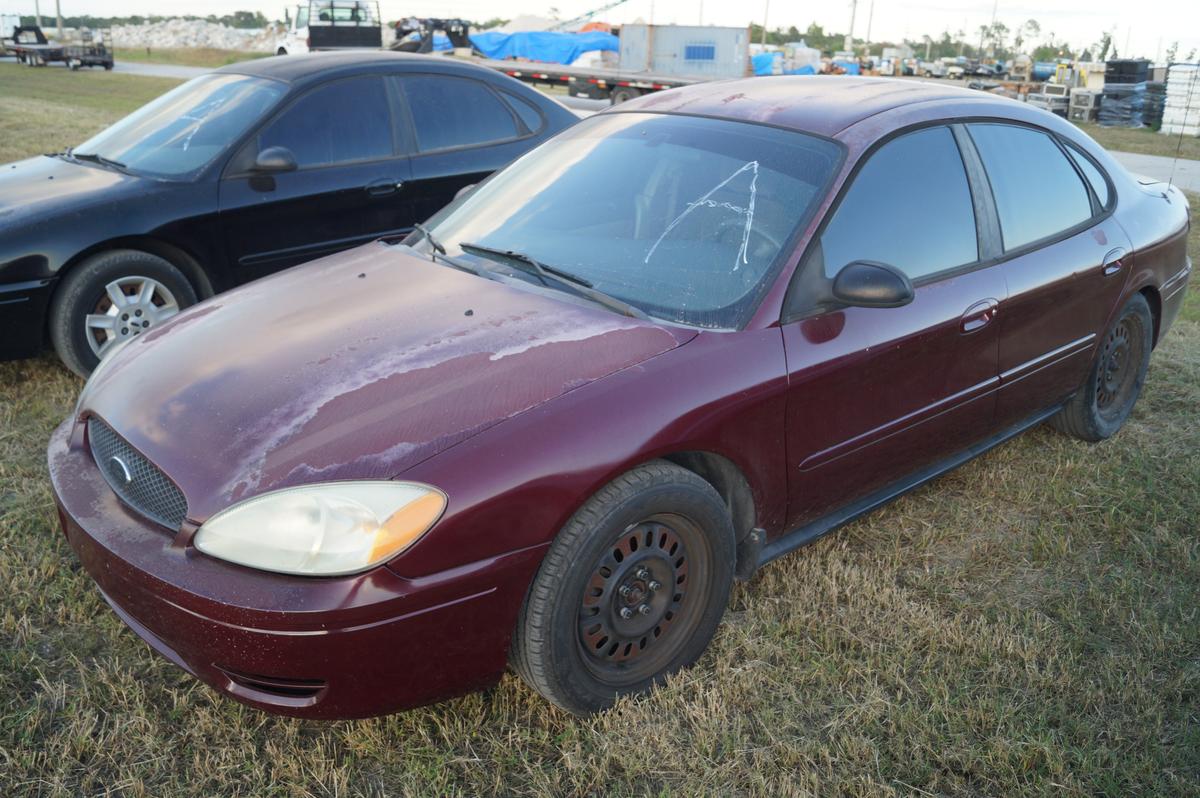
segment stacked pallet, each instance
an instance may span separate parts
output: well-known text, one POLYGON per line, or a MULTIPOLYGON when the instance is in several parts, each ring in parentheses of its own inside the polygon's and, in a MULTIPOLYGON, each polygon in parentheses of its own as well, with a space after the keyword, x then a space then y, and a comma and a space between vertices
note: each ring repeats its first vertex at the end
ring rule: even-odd
POLYGON ((1142 127, 1144 123, 1144 113, 1149 61, 1142 59, 1123 59, 1106 61, 1105 81, 1098 118, 1101 126, 1142 127))
POLYGON ((1177 64, 1170 65, 1167 75, 1165 102, 1163 109, 1161 133, 1180 135, 1200 136, 1200 64, 1177 64))

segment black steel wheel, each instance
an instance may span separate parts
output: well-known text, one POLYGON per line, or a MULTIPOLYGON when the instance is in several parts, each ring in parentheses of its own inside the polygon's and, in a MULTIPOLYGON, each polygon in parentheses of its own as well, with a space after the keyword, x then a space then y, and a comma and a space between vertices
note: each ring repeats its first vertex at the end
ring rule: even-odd
POLYGON ((606 486, 579 510, 554 541, 528 593, 514 637, 512 664, 525 681, 553 703, 578 715, 605 709, 623 694, 644 692, 670 674, 694 662, 707 646, 729 599, 735 557, 734 536, 728 510, 714 488, 697 475, 671 463, 656 461, 635 469, 606 486))
POLYGON ((1092 367, 1083 386, 1050 422, 1060 432, 1094 443, 1116 433, 1127 419, 1140 395, 1148 368, 1153 342, 1154 320, 1147 301, 1141 294, 1135 294, 1127 302, 1100 341, 1092 367))

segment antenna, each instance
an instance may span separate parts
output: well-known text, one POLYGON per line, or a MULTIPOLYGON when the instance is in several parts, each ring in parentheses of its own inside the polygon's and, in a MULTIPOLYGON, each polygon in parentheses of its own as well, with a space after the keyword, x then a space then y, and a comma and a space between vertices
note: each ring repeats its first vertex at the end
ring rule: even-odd
MULTIPOLYGON (((1200 64, 1191 64, 1194 68, 1187 82, 1187 98, 1183 118, 1178 135, 1176 152, 1173 158, 1168 183, 1168 190, 1173 186, 1173 178, 1181 152, 1183 138, 1185 134, 1187 123, 1191 115, 1191 102, 1197 91, 1197 84, 1200 77, 1200 64)), ((1169 64, 1167 75, 1169 87, 1171 66, 1181 66, 1185 64, 1169 64)))

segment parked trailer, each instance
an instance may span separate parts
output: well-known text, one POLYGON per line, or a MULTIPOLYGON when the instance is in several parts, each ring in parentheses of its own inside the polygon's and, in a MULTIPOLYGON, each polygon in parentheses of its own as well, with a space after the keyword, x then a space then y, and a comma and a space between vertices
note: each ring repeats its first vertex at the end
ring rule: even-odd
POLYGON ((107 29, 101 32, 99 40, 95 40, 91 32, 85 32, 85 40, 77 44, 66 44, 49 41, 37 25, 15 28, 12 42, 6 45, 7 49, 16 55, 18 62, 34 67, 60 61, 73 70, 83 67, 98 66, 110 71, 114 65, 111 41, 111 32, 107 29))
POLYGON ((494 69, 528 84, 536 86, 556 86, 565 87, 570 95, 599 99, 611 99, 614 104, 620 103, 644 94, 704 82, 711 79, 703 76, 684 77, 653 74, 625 70, 618 68, 578 67, 537 62, 524 62, 471 58, 473 62, 494 69))
POLYGON ((718 79, 744 77, 753 74, 749 54, 750 31, 746 28, 628 24, 620 29, 620 66, 614 68, 573 66, 536 62, 500 61, 480 58, 478 62, 524 82, 537 85, 566 87, 571 95, 599 99, 608 99, 617 104, 644 94, 718 79))

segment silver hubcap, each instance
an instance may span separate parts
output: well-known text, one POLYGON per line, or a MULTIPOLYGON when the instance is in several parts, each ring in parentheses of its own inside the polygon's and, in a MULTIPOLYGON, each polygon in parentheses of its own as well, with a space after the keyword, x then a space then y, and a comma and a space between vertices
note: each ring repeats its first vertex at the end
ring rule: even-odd
POLYGON ((105 285, 105 293, 97 302, 93 312, 86 317, 86 338, 93 352, 102 360, 116 345, 157 326, 180 311, 176 298, 162 283, 148 277, 134 275, 120 278, 105 285))

